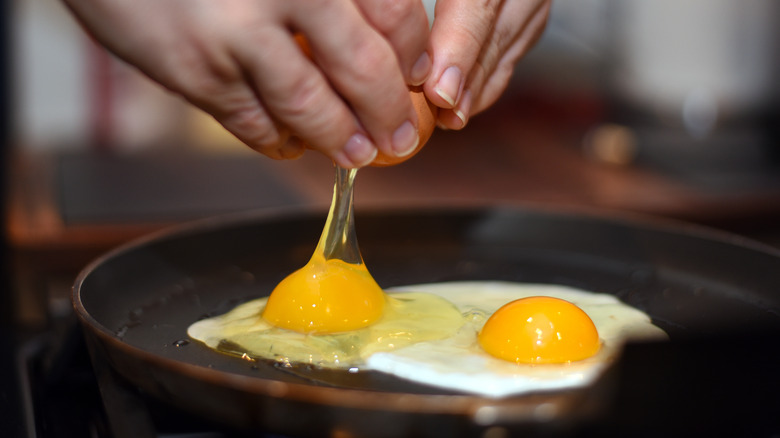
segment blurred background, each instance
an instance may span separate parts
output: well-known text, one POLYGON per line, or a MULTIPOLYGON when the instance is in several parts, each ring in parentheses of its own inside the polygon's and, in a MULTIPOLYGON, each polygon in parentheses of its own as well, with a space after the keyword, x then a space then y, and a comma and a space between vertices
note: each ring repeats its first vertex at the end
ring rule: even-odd
MULTIPOLYGON (((773 0, 555 0, 546 34, 534 50, 519 64, 506 95, 486 113, 473 117, 463 132, 439 132, 416 158, 397 167, 361 170, 356 189, 356 208, 411 207, 439 203, 538 204, 634 213, 700 223, 780 246, 780 70, 780 3, 773 0)), ((332 169, 327 159, 312 152, 297 161, 274 162, 245 148, 207 116, 168 93, 101 49, 82 31, 58 0, 2 0, 0 97, 5 253, 0 321, 30 334, 46 329, 70 313, 70 286, 77 272, 92 258, 130 239, 177 223, 239 211, 300 206, 325 209, 331 197, 332 169)), ((2 336, 3 347, 17 336, 2 336)))
MULTIPOLYGON (((362 170, 356 188, 357 208, 479 202, 495 204, 534 203, 623 211, 675 218, 727 229, 772 243, 778 243, 777 219, 780 214, 780 147, 778 140, 780 85, 779 4, 771 0, 675 0, 557 0, 543 39, 520 64, 505 96, 486 113, 474 117, 463 132, 437 131, 429 145, 413 160, 397 167, 362 170)), ((325 209, 330 199, 333 169, 324 157, 311 153, 297 161, 275 162, 248 150, 208 116, 162 89, 94 44, 59 1, 5 0, 3 98, 5 197, 5 223, 13 279, 15 317, 33 326, 46 323, 47 315, 38 310, 58 291, 65 300, 75 272, 96 255, 131 238, 184 221, 245 210, 305 205, 325 209)))
MULTIPOLYGON (((486 113, 474 117, 463 132, 439 132, 417 158, 397 167, 362 170, 356 187, 357 208, 472 202, 503 203, 536 203, 624 211, 681 219, 723 228, 769 242, 777 242, 776 220, 780 212, 780 146, 778 142, 779 4, 771 0, 717 0, 657 1, 557 0, 546 33, 537 47, 521 62, 506 94, 486 113)), ((240 144, 208 116, 157 86, 95 45, 58 1, 5 0, 3 95, 5 198, 5 227, 12 269, 15 317, 33 326, 46 323, 47 316, 38 309, 59 292, 65 301, 74 273, 94 256, 129 239, 180 222, 237 211, 304 205, 325 208, 330 198, 333 171, 326 158, 312 153, 297 161, 270 161, 240 144)))

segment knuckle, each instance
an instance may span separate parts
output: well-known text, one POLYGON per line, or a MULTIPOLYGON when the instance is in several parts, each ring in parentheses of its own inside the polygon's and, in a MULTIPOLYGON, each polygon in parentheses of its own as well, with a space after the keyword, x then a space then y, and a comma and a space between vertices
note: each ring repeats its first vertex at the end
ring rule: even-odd
POLYGON ((376 43, 365 41, 358 45, 354 50, 355 55, 351 65, 349 72, 353 76, 352 80, 356 81, 362 84, 377 82, 377 73, 382 73, 397 70, 398 68, 396 59, 389 47, 376 43))
POLYGON ((374 25, 384 31, 386 31, 397 28, 409 18, 414 10, 416 0, 379 0, 375 6, 376 16, 374 25))
POLYGON ((505 49, 509 47, 518 39, 519 35, 519 30, 513 28, 508 26, 499 26, 494 29, 493 37, 491 43, 491 47, 495 50, 500 50, 505 49))
POLYGON ((243 142, 252 148, 266 155, 273 156, 280 146, 284 139, 282 135, 271 118, 260 108, 256 107, 254 108, 243 108, 230 112, 225 116, 219 119, 221 124, 243 142))
POLYGON ((308 141, 318 149, 327 150, 338 148, 345 131, 349 130, 343 101, 333 94, 327 84, 315 78, 302 78, 293 84, 289 91, 279 95, 280 99, 273 108, 275 117, 285 125, 290 127, 294 135, 299 136, 301 140, 308 141))
POLYGON ((160 81, 173 91, 183 96, 198 106, 206 106, 215 101, 233 88, 242 80, 240 71, 232 64, 215 59, 192 54, 180 54, 165 71, 174 72, 169 79, 160 81))
POLYGON ((289 86, 285 89, 281 89, 277 99, 278 115, 282 120, 288 120, 295 121, 303 119, 309 115, 318 111, 321 107, 325 92, 324 86, 314 77, 307 75, 291 82, 289 86))

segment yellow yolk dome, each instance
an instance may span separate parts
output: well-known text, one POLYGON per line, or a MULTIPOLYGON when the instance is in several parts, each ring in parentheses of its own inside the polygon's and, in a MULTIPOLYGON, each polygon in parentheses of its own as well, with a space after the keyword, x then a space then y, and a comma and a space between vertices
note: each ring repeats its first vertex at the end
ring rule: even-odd
POLYGON ((533 364, 550 363, 565 363, 585 359, 595 354, 600 348, 599 336, 595 326, 589 316, 574 304, 557 298, 538 296, 515 300, 499 308, 486 322, 478 336, 479 343, 486 352, 498 358, 512 362, 533 364))
POLYGON ((323 334, 354 330, 365 327, 377 321, 383 314, 386 298, 383 291, 374 280, 363 264, 352 264, 336 259, 325 260, 322 256, 315 255, 307 265, 290 275, 277 285, 270 296, 261 316, 271 325, 299 332, 323 334))

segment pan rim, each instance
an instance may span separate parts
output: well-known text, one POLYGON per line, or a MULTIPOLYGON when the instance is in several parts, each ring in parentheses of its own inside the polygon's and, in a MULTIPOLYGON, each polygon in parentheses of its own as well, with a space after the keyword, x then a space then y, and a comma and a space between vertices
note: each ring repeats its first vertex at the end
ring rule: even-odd
MULTIPOLYGON (((564 204, 533 202, 510 202, 498 203, 488 200, 439 199, 432 201, 423 201, 404 202, 397 204, 356 206, 356 216, 363 214, 389 213, 393 214, 506 211, 528 211, 565 216, 581 216, 602 221, 676 234, 684 234, 703 239, 717 241, 764 253, 774 257, 780 257, 780 248, 734 233, 713 227, 684 220, 637 212, 604 208, 564 204)), ((86 276, 99 265, 112 258, 154 241, 175 238, 220 227, 237 225, 244 223, 294 217, 311 217, 315 214, 321 215, 324 225, 328 207, 321 205, 305 205, 303 206, 286 206, 244 211, 213 216, 172 225, 125 242, 97 257, 80 270, 74 282, 74 292, 86 276)))

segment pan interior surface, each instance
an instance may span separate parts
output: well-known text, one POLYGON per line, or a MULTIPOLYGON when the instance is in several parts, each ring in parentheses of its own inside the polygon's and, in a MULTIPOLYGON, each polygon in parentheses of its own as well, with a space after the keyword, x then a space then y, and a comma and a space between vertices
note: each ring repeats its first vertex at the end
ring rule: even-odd
MULTIPOLYGON (((699 231, 597 216, 518 208, 438 209, 427 211, 357 212, 356 227, 365 262, 381 287, 452 281, 492 280, 563 285, 612 295, 645 312, 674 340, 706 336, 763 324, 778 324, 780 312, 776 287, 780 282, 780 256, 775 253, 699 231)), ((77 311, 88 331, 97 332, 109 344, 106 348, 125 348, 142 353, 159 367, 172 362, 200 367, 209 372, 315 386, 393 394, 448 395, 452 393, 373 372, 352 374, 341 371, 314 370, 304 367, 284 368, 220 354, 187 338, 186 328, 196 320, 226 312, 238 304, 270 293, 277 283, 308 260, 322 228, 324 215, 300 213, 274 216, 263 215, 207 221, 128 246, 104 257, 81 274, 74 295, 77 311)))

